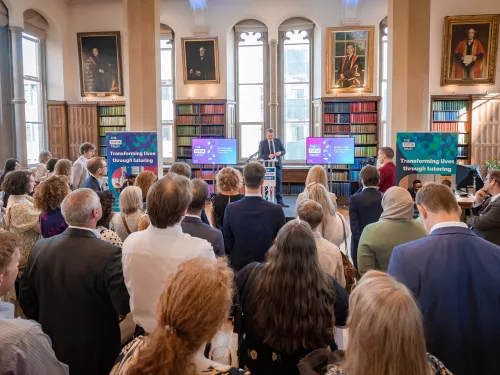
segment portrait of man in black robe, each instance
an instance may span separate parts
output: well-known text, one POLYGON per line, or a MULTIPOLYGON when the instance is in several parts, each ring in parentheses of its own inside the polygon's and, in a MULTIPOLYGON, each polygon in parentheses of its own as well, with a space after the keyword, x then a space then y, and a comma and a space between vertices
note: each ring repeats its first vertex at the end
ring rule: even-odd
POLYGON ((196 82, 210 81, 214 82, 218 81, 218 75, 217 70, 218 70, 216 54, 217 54, 216 45, 214 40, 205 40, 201 41, 195 40, 184 40, 185 66, 185 79, 187 83, 191 81, 196 82))

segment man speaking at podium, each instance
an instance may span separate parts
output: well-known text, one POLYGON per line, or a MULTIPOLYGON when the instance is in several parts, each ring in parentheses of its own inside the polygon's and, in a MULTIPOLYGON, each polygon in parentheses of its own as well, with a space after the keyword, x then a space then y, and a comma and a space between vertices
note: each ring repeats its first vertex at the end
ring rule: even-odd
POLYGON ((262 140, 259 145, 259 159, 268 160, 276 160, 275 167, 276 165, 276 195, 277 203, 284 207, 290 207, 283 202, 282 193, 282 156, 286 154, 286 151, 280 139, 274 137, 274 131, 271 127, 267 131, 267 139, 262 140))

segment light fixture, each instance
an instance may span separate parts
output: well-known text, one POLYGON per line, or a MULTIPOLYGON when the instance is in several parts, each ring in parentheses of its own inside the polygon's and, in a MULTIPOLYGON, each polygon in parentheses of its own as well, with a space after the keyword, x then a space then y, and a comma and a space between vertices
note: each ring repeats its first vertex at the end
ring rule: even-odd
POLYGON ((204 0, 189 0, 190 2, 190 4, 193 10, 195 11, 199 9, 202 10, 206 8, 206 1, 204 0))

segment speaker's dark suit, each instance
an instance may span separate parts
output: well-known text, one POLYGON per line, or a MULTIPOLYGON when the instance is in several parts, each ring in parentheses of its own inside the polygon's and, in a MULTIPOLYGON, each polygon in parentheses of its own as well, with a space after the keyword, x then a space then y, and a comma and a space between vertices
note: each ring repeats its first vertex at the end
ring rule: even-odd
POLYGON ((277 161, 276 166, 276 198, 278 203, 282 201, 282 157, 287 153, 280 139, 274 137, 272 141, 270 141, 267 139, 262 140, 259 145, 259 159, 270 160, 269 155, 277 152, 281 152, 281 155, 276 157, 277 161), (270 148, 269 142, 272 142, 271 148, 274 148, 274 152, 270 148))
POLYGON ((68 228, 63 234, 38 241, 33 247, 23 274, 20 287, 20 304, 27 317, 40 323, 44 332, 51 338, 54 351, 58 360, 69 365, 70 375, 108 375, 120 351, 120 340, 119 315, 125 315, 130 311, 129 296, 124 282, 120 249, 99 239, 93 232, 84 229, 68 228))

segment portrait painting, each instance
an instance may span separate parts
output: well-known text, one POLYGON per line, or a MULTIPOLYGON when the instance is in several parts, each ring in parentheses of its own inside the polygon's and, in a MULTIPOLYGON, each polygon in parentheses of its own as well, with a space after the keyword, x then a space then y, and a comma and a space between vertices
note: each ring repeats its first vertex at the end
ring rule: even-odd
POLYGON ((91 33, 77 33, 79 56, 81 93, 82 96, 123 95, 121 61, 120 36, 120 32, 93 32, 91 33))
POLYGON ((205 37, 203 38, 182 38, 183 65, 184 79, 185 83, 203 84, 204 83, 219 83, 219 70, 218 41, 217 37, 205 37))
POLYGON ((335 27, 327 28, 327 93, 358 92, 373 92, 373 60, 374 26, 360 27, 335 27))
POLYGON ((455 16, 445 17, 444 22, 444 31, 442 61, 441 85, 463 85, 494 84, 495 80, 497 51, 499 32, 498 28, 500 15, 478 15, 476 16, 455 16))

